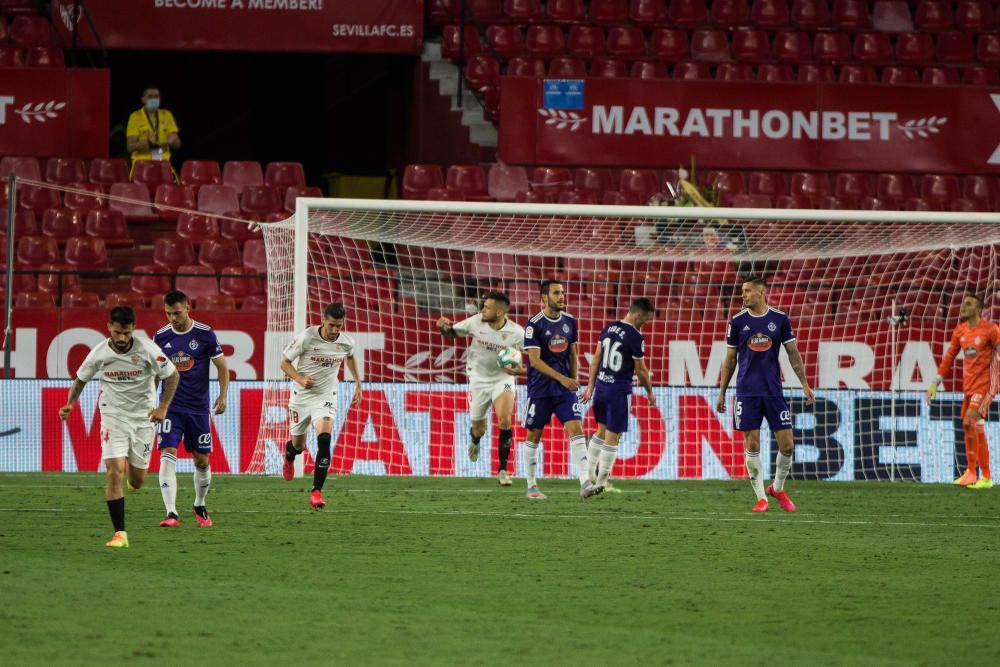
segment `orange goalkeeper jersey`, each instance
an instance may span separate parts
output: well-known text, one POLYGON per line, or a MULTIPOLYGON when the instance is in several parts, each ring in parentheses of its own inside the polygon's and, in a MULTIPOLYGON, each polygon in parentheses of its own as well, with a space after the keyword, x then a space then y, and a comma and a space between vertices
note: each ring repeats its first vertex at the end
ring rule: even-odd
POLYGON ((938 369, 938 375, 945 377, 960 352, 963 362, 963 391, 966 395, 985 394, 989 402, 996 395, 1000 378, 1000 365, 997 358, 1000 353, 1000 328, 997 324, 981 319, 975 327, 970 327, 967 322, 960 323, 953 332, 950 345, 938 369))

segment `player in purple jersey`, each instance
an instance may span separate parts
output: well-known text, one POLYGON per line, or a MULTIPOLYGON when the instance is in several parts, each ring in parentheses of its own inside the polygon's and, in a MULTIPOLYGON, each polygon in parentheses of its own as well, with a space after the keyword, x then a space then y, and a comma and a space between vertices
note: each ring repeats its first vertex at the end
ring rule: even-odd
POLYGON ((177 450, 182 439, 185 448, 193 457, 195 466, 194 477, 195 496, 193 504, 193 512, 200 526, 212 526, 212 520, 205 506, 205 500, 211 484, 210 453, 212 448, 209 389, 210 363, 215 366, 218 373, 220 392, 211 409, 216 415, 225 412, 229 377, 227 364, 215 333, 211 328, 190 318, 189 298, 181 291, 172 291, 164 296, 165 311, 169 324, 156 332, 154 341, 180 372, 180 383, 166 419, 160 424, 158 431, 158 447, 160 454, 159 482, 167 517, 160 523, 160 527, 178 527, 179 521, 176 506, 177 484, 176 480, 177 450))
POLYGON ((724 359, 716 408, 719 413, 725 413, 725 392, 738 364, 734 418, 735 429, 743 432, 747 467, 753 489, 758 499, 753 512, 763 512, 768 510, 767 495, 775 497, 785 511, 795 511, 795 506, 783 488, 792 464, 794 447, 792 415, 782 393, 779 360, 780 345, 784 347, 793 370, 801 383, 807 404, 813 404, 814 396, 806 377, 804 365, 796 344, 790 321, 785 313, 766 305, 765 294, 766 284, 761 278, 751 278, 742 284, 742 296, 745 307, 730 320, 727 333, 727 353, 724 359), (773 484, 764 489, 763 470, 760 461, 760 425, 765 418, 774 434, 779 450, 773 484))
POLYGON ((653 318, 656 310, 649 299, 640 298, 633 301, 626 316, 605 326, 601 333, 591 362, 589 381, 582 398, 583 403, 593 399, 592 411, 599 428, 591 437, 588 450, 589 478, 595 485, 592 495, 597 495, 605 490, 610 472, 617 455, 617 447, 622 434, 628 430, 634 372, 646 391, 650 404, 656 406, 656 401, 645 360, 644 338, 639 330, 653 318))
POLYGON ((577 393, 580 387, 578 380, 577 327, 575 318, 564 312, 566 299, 563 285, 556 280, 545 280, 540 287, 542 311, 530 319, 525 327, 524 348, 528 354, 527 393, 528 398, 525 415, 526 438, 523 447, 527 484, 527 499, 538 500, 547 498, 537 486, 538 449, 543 431, 554 413, 564 426, 581 486, 581 498, 593 495, 594 485, 589 481, 588 472, 586 439, 581 426, 582 412, 577 393))

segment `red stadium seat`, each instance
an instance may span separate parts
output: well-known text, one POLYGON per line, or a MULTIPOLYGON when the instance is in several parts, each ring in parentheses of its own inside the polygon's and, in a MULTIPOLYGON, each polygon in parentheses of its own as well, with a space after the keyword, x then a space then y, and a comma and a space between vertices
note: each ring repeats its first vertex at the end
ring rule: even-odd
POLYGON ((196 305, 199 311, 229 312, 236 310, 236 300, 231 296, 227 294, 204 294, 197 299, 196 305))
POLYGON ((745 208, 773 208, 773 200, 769 195, 763 194, 736 194, 731 202, 732 207, 745 208))
POLYGON ((169 163, 161 160, 139 160, 134 163, 132 177, 133 182, 146 184, 152 192, 158 186, 162 184, 174 184, 175 182, 173 171, 169 163))
POLYGON ((646 57, 646 47, 644 35, 641 29, 635 26, 614 26, 608 29, 606 44, 609 55, 628 60, 642 59, 646 57))
POLYGON ((224 215, 231 211, 239 210, 239 199, 237 186, 225 185, 205 185, 199 188, 197 198, 197 209, 202 212, 224 215))
POLYGON ((989 176, 979 175, 968 175, 964 177, 962 191, 963 197, 976 201, 986 202, 989 206, 1000 199, 1000 184, 989 176))
POLYGON ((247 297, 265 294, 265 283, 258 276, 258 272, 244 266, 227 267, 222 270, 222 275, 219 281, 219 292, 231 296, 240 301, 247 297))
POLYGON ((600 195, 596 192, 584 190, 563 190, 558 193, 557 203, 561 204, 582 205, 595 205, 600 203, 600 195))
POLYGON ((788 194, 788 188, 787 183, 783 174, 776 172, 756 171, 749 173, 747 183, 747 193, 768 195, 773 199, 779 196, 788 194))
POLYGON ((504 20, 503 9, 503 0, 466 0, 466 3, 475 18, 479 20, 481 23, 488 24, 504 20))
POLYGON ((106 271, 111 269, 106 245, 103 239, 86 236, 81 237, 73 237, 67 240, 65 255, 65 262, 80 270, 87 271, 106 271))
POLYGON ((271 186, 249 186, 244 189, 240 197, 240 210, 258 220, 272 213, 282 210, 282 202, 277 190, 271 186))
POLYGON ((156 187, 154 199, 156 210, 162 219, 169 221, 176 221, 182 213, 176 210, 168 210, 161 207, 172 207, 187 210, 196 209, 197 196, 194 186, 171 184, 162 184, 156 187))
POLYGON ((1000 77, 996 68, 980 67, 965 67, 962 73, 962 83, 966 85, 975 85, 994 86, 1000 84, 1000 77))
POLYGON ((504 15, 513 21, 522 23, 540 21, 544 19, 541 0, 504 0, 504 15))
POLYGON ((625 193, 632 193, 640 197, 640 200, 644 203, 653 195, 661 192, 661 186, 659 180, 655 171, 650 169, 636 169, 626 168, 621 171, 618 191, 625 193))
POLYGON ((709 62, 726 62, 732 59, 730 53, 729 44, 725 32, 721 30, 710 30, 701 29, 692 31, 690 48, 692 59, 696 61, 709 62))
POLYGON ((996 33, 982 33, 978 37, 976 56, 981 63, 985 65, 992 66, 1000 65, 1000 34, 996 33))
POLYGON ((976 200, 963 198, 952 199, 948 204, 948 210, 954 212, 991 212, 993 208, 989 204, 980 200, 976 200))
POLYGON ((247 312, 259 312, 266 313, 268 306, 267 297, 263 295, 246 297, 241 304, 241 310, 247 312))
POLYGON ((624 24, 628 22, 629 3, 628 0, 591 0, 589 4, 590 14, 591 20, 598 24, 611 25, 624 24))
POLYGON ((715 75, 716 80, 721 81, 750 81, 754 79, 753 67, 750 63, 740 62, 725 62, 718 65, 715 75))
POLYGON ((549 64, 548 75, 551 78, 567 78, 571 79, 586 78, 587 74, 586 65, 582 59, 574 57, 560 56, 552 59, 549 64))
POLYGON ((658 61, 636 61, 632 63, 630 71, 630 77, 640 79, 664 79, 669 78, 669 72, 665 63, 658 61))
POLYGON ((629 17, 632 22, 643 27, 651 27, 657 25, 662 25, 667 23, 667 13, 666 0, 630 0, 629 17))
POLYGON ((489 170, 487 181, 488 194, 496 201, 514 201, 518 193, 531 189, 527 173, 524 167, 499 163, 491 166, 489 170))
POLYGON ((38 159, 34 157, 7 156, 0 159, 0 180, 6 181, 10 173, 14 173, 20 178, 37 180, 41 180, 41 171, 38 159))
POLYGON ((705 0, 670 0, 668 11, 668 16, 671 23, 682 26, 690 27, 708 24, 708 19, 705 0))
POLYGON ((187 160, 182 163, 180 177, 181 184, 199 187, 203 185, 222 183, 222 174, 218 162, 205 160, 187 160))
POLYGON ((775 58, 782 62, 793 63, 805 63, 813 60, 813 50, 808 32, 781 30, 774 35, 773 51, 775 58))
POLYGON ((15 294, 14 303, 14 308, 54 308, 56 304, 53 295, 47 292, 22 292, 15 294))
POLYGON ((753 63, 767 63, 771 58, 771 49, 770 42, 767 32, 755 29, 746 28, 734 30, 732 40, 732 52, 735 59, 740 62, 753 63))
POLYGON ((128 227, 124 216, 121 211, 100 209, 87 212, 84 228, 85 234, 89 236, 102 238, 110 245, 114 242, 120 244, 129 240, 128 227))
POLYGON ((213 217, 191 213, 181 213, 177 220, 177 225, 176 232, 178 237, 189 241, 196 246, 206 239, 219 237, 219 232, 217 219, 213 217))
POLYGON ((221 219, 219 223, 219 238, 224 239, 233 240, 240 244, 252 239, 263 239, 263 234, 259 227, 252 224, 250 220, 234 219, 239 212, 233 212, 229 217, 221 219))
POLYGON ((591 63, 590 72, 590 78, 628 78, 628 71, 624 62, 619 59, 607 57, 598 57, 591 63))
MULTIPOLYGON (((15 240, 25 236, 30 236, 39 234, 39 229, 35 212, 29 209, 15 209, 14 234, 15 240)), ((6 239, 7 234, 7 224, 5 219, 0 224, 0 238, 6 239)), ((6 251, 6 241, 2 242, 3 251, 6 251)), ((2 209, 6 209, 5 203, 2 209)), ((0 269, 0 275, 4 272, 0 269)), ((0 260, 0 264, 4 263, 0 260)))
POLYGON ((915 68, 903 66, 889 66, 882 69, 881 83, 892 85, 920 85, 920 75, 915 68))
POLYGON ((552 58, 565 53, 565 42, 562 29, 558 26, 546 24, 534 24, 527 27, 525 38, 525 47, 529 54, 546 59, 552 58))
POLYGON ((862 65, 846 64, 841 67, 838 79, 838 83, 851 84, 878 83, 879 77, 876 69, 872 66, 862 65))
MULTIPOLYGON (((121 306, 126 306, 136 310, 145 309, 148 305, 148 297, 161 297, 159 303, 163 303, 161 296, 171 289, 170 279, 151 276, 142 276, 139 285, 151 290, 149 294, 141 294, 137 292, 112 292, 104 295, 105 309, 109 310, 121 306), (153 286, 165 285, 162 289, 152 290, 153 286)), ((135 289, 135 275, 133 275, 133 289, 135 289)), ((136 266, 133 271, 137 271, 142 267, 136 266)))
POLYGON ((989 0, 958 0, 955 7, 955 24, 957 28, 974 32, 982 32, 994 28, 994 19, 993 8, 989 0))
POLYGON ((143 183, 115 182, 110 185, 110 200, 108 205, 109 209, 121 211, 128 221, 154 221, 159 218, 151 206, 149 188, 143 183))
POLYGON ((219 293, 218 280, 212 268, 198 264, 178 266, 176 281, 176 288, 185 293, 188 297, 197 301, 201 296, 214 295, 219 293))
POLYGON ((87 212, 94 210, 99 210, 103 208, 105 204, 105 195, 101 185, 90 183, 81 182, 67 184, 74 189, 64 192, 64 206, 78 211, 87 212))
POLYGON ((944 210, 944 207, 937 202, 930 201, 921 197, 909 197, 904 203, 903 209, 909 211, 929 211, 944 210))
POLYGON ((405 167, 402 186, 404 199, 425 199, 428 189, 444 187, 444 177, 440 166, 436 164, 410 164, 405 167))
POLYGON ((252 186, 263 185, 263 174, 260 163, 253 161, 234 161, 226 161, 223 166, 222 181, 224 185, 234 186, 238 191, 247 186, 252 186))
POLYGON ((817 60, 826 63, 838 64, 847 62, 851 60, 851 47, 850 40, 847 34, 842 32, 818 32, 814 38, 814 53, 817 60))
POLYGON ((114 183, 128 182, 129 169, 126 161, 119 158, 96 158, 91 161, 89 171, 89 179, 91 183, 109 186, 114 183))
POLYGON ((712 23, 718 26, 726 28, 733 28, 748 25, 749 21, 749 6, 747 0, 713 0, 711 8, 711 17, 712 23))
POLYGON ((920 196, 935 205, 945 208, 950 201, 961 196, 961 188, 958 178, 953 175, 925 174, 921 177, 920 188, 920 196))
POLYGON ((831 11, 831 17, 833 26, 841 30, 852 31, 870 30, 871 22, 868 0, 833 0, 831 11))
MULTIPOLYGON (((320 188, 313 186, 290 186, 285 190, 283 202, 283 207, 286 212, 294 214, 296 199, 300 197, 313 197, 318 198, 323 197, 323 193, 320 188)), ((438 169, 440 173, 440 167, 438 169)))
POLYGON ((25 48, 25 65, 29 67, 44 67, 61 68, 65 67, 65 59, 62 49, 54 46, 42 45, 30 46, 25 48))
POLYGON ((34 211, 36 215, 41 215, 46 209, 53 208, 58 208, 62 206, 62 200, 59 192, 42 186, 37 186, 22 184, 18 189, 19 207, 25 209, 34 211))
POLYGON ((568 168, 562 167, 537 167, 532 170, 531 183, 533 190, 552 190, 573 189, 573 177, 572 173, 568 168))
POLYGON ((188 239, 167 237, 157 239, 155 243, 152 258, 153 263, 161 269, 174 273, 180 265, 195 263, 196 256, 193 244, 188 239))
POLYGON ((759 81, 776 82, 781 82, 794 81, 796 77, 792 65, 785 63, 762 63, 758 68, 757 78, 759 81))
POLYGON ((296 162, 269 162, 266 167, 264 177, 264 184, 274 188, 280 192, 284 192, 288 187, 295 186, 305 186, 306 182, 303 164, 296 162))
POLYGON ((902 32, 913 31, 914 27, 909 8, 905 0, 876 0, 872 6, 872 12, 871 21, 873 29, 890 32, 902 32))
POLYGON ((15 46, 49 45, 51 39, 48 21, 43 16, 16 15, 9 24, 8 37, 15 46))
POLYGON ((961 83, 959 70, 951 68, 933 66, 923 68, 923 73, 921 79, 924 84, 935 85, 958 85, 961 83))
POLYGON ((61 307, 66 308, 95 309, 100 309, 100 296, 94 292, 66 292, 62 294, 61 307))
POLYGON ((814 208, 814 201, 800 196, 792 195, 782 195, 775 198, 775 208, 786 209, 807 209, 814 208))
POLYGON ((544 59, 525 56, 515 56, 508 62, 505 74, 508 76, 526 76, 540 78, 546 76, 546 68, 544 59))
POLYGON ((10 46, 0 46, 0 67, 20 67, 25 65, 25 58, 24 49, 10 46))
POLYGON ((38 277, 38 291, 48 292, 55 295, 82 291, 80 276, 75 267, 67 264, 45 264, 38 268, 41 272, 38 277))
MULTIPOLYGON (((170 268, 154 264, 152 265, 139 265, 134 267, 130 283, 132 292, 145 297, 161 297, 172 288, 171 278, 167 273, 172 274, 176 272, 176 267, 170 268)), ((106 306, 110 307, 111 294, 106 296, 106 306)))
POLYGON ((673 72, 673 78, 679 80, 709 80, 712 78, 711 71, 709 64, 704 62, 687 61, 683 61, 675 64, 673 72))
POLYGON ((606 168, 594 168, 582 167, 577 169, 574 178, 574 188, 579 191, 591 191, 603 195, 604 193, 613 189, 613 176, 610 170, 606 168))
POLYGON ((485 33, 487 42, 499 58, 506 60, 522 52, 524 48, 523 37, 519 26, 506 24, 494 24, 486 27, 485 33))
POLYGON ((243 266, 253 270, 262 275, 266 275, 268 271, 266 258, 265 247, 263 240, 248 240, 243 247, 243 266))
POLYGON ((728 204, 737 195, 745 193, 745 185, 743 175, 740 171, 709 171, 706 177, 706 182, 710 185, 714 187, 720 198, 721 203, 728 204))
POLYGON ((949 30, 954 27, 954 15, 952 9, 952 3, 944 0, 917 0, 914 18, 914 24, 917 30, 934 32, 938 31, 949 30))
POLYGON ((876 187, 876 194, 881 200, 894 202, 898 205, 916 194, 912 177, 908 174, 883 173, 878 176, 876 187))
POLYGON ((241 261, 239 245, 235 240, 227 239, 206 239, 201 244, 198 255, 198 263, 211 268, 218 274, 224 268, 230 266, 241 266, 241 261))
POLYGON ((474 55, 467 60, 464 72, 464 77, 467 87, 474 92, 481 94, 487 87, 499 85, 500 75, 499 63, 495 57, 486 55, 474 55))
POLYGON ((443 28, 441 43, 441 54, 443 58, 459 62, 472 55, 482 53, 483 49, 479 34, 475 25, 469 23, 465 25, 464 36, 459 25, 448 25, 443 28))
POLYGON ((18 264, 37 267, 46 264, 57 263, 60 258, 58 244, 55 238, 43 236, 26 236, 18 239, 15 258, 18 264))
POLYGON ((657 28, 652 31, 650 39, 650 54, 662 62, 669 63, 685 60, 689 57, 689 49, 687 33, 685 30, 673 28, 657 28))
POLYGON ((802 30, 815 30, 830 27, 830 12, 826 0, 792 0, 790 13, 792 24, 802 30))
POLYGON ((566 43, 567 50, 570 55, 586 60, 601 56, 606 53, 606 47, 603 29, 597 25, 588 24, 584 25, 575 25, 569 28, 566 43))
POLYGON ((83 215, 78 211, 65 208, 46 209, 42 215, 41 234, 63 241, 73 236, 80 236, 84 235, 83 215))
POLYGON ((886 202, 875 196, 869 196, 861 198, 859 205, 859 210, 896 210, 895 202, 886 202))
POLYGON ((793 196, 798 196, 815 203, 821 196, 829 194, 831 191, 828 174, 824 172, 796 172, 791 175, 789 193, 793 196))
POLYGON ((555 23, 585 23, 587 19, 584 0, 548 0, 545 9, 547 18, 555 23))
POLYGON ((797 81, 813 83, 834 82, 837 80, 836 74, 833 65, 828 64, 810 63, 806 63, 799 66, 797 74, 797 81))
POLYGON ((834 179, 833 194, 839 198, 849 200, 859 200, 874 193, 870 179, 867 174, 856 172, 842 172, 836 174, 834 179))
POLYGON ((441 187, 442 188, 433 188, 427 191, 425 198, 432 201, 462 201, 463 199, 461 193, 441 187))
POLYGON ((889 63, 893 59, 892 47, 887 33, 881 32, 864 32, 856 35, 854 39, 853 55, 860 62, 866 64, 881 65, 889 63))
POLYGON ((915 65, 931 64, 934 59, 934 46, 932 37, 929 33, 911 32, 904 32, 897 35, 896 50, 896 56, 901 63, 915 65))
POLYGON ((489 194, 487 184, 486 175, 481 165, 450 165, 446 173, 445 181, 447 189, 460 193, 465 198, 473 197, 478 198, 488 198, 489 194))
POLYGON ((786 0, 755 0, 751 5, 750 14, 751 24, 759 28, 766 29, 778 29, 786 27, 789 23, 789 9, 786 0))
POLYGON ((45 180, 50 183, 65 185, 76 182, 83 182, 87 181, 87 175, 85 165, 83 159, 68 157, 52 157, 47 160, 45 171, 45 180))
POLYGON ((976 59, 976 50, 971 33, 959 31, 949 31, 937 34, 937 54, 939 62, 950 65, 975 63, 976 59))

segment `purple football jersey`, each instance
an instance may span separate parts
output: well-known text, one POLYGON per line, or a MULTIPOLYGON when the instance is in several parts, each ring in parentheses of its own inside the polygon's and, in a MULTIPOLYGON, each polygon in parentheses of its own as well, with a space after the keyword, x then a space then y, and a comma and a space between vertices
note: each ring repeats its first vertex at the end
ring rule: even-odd
POLYGON ((727 346, 737 350, 738 369, 736 391, 738 397, 756 397, 760 396, 783 397, 778 357, 781 346, 795 339, 789 318, 781 311, 769 307, 763 315, 755 316, 745 309, 736 314, 729 322, 727 333, 727 346))

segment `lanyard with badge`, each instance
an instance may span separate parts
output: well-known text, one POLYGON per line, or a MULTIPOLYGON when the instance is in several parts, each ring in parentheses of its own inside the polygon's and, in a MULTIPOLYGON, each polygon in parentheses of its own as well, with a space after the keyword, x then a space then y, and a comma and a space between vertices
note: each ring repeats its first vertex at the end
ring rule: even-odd
MULTIPOLYGON (((154 136, 157 142, 159 142, 159 129, 160 123, 159 110, 155 110, 155 118, 156 122, 154 127, 147 114, 147 120, 149 123, 154 136)), ((164 158, 164 150, 162 146, 157 143, 157 144, 151 147, 152 158, 153 160, 162 161, 164 158)))

